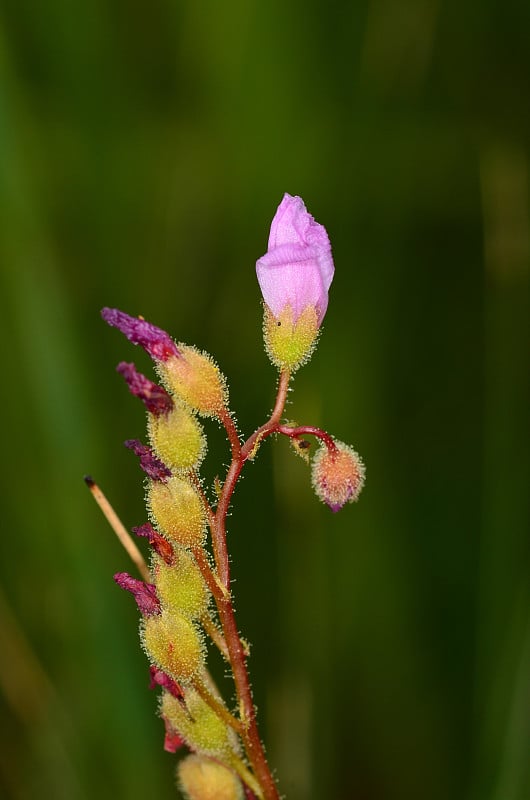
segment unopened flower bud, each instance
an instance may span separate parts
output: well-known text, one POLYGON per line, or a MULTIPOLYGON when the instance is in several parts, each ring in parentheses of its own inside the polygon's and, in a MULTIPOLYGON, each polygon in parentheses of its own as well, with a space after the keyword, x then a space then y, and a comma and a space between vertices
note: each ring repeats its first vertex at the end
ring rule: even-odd
POLYGON ((156 361, 165 361, 171 357, 178 357, 179 351, 176 345, 166 332, 140 317, 133 317, 117 309, 103 308, 101 314, 104 320, 110 325, 117 328, 135 345, 139 345, 156 361))
POLYGON ((159 365, 159 372, 168 389, 178 397, 193 410, 202 415, 215 417, 219 415, 226 405, 227 399, 227 391, 225 378, 211 357, 207 354, 187 345, 179 345, 179 353, 159 365))
POLYGON ((173 400, 166 390, 162 387, 157 385, 137 370, 134 363, 120 362, 116 369, 125 379, 131 393, 142 401, 149 412, 156 416, 167 414, 174 406, 173 400))
POLYGON ((358 454, 350 446, 338 441, 334 441, 335 448, 329 448, 325 444, 321 445, 315 454, 312 466, 312 481, 317 496, 335 512, 339 510, 348 502, 356 501, 363 487, 365 479, 365 467, 358 454))
POLYGON ((285 194, 271 225, 267 253, 257 261, 256 268, 258 280, 266 307, 264 328, 266 348, 273 363, 281 368, 295 369, 310 357, 328 304, 328 292, 333 278, 334 268, 329 240, 325 228, 316 222, 307 211, 301 198, 285 194))
POLYGON ((191 553, 181 547, 175 547, 174 562, 170 567, 162 559, 154 559, 152 567, 154 581, 159 599, 164 607, 171 611, 175 610, 192 618, 199 618, 207 608, 209 598, 209 594, 201 573, 191 553))
POLYGON ((243 800, 244 796, 242 784, 236 775, 226 767, 217 762, 199 755, 194 754, 188 756, 179 763, 178 770, 179 787, 187 800, 243 800))
POLYGON ((149 435, 152 446, 165 464, 174 470, 183 469, 196 469, 204 456, 206 448, 204 435, 202 427, 194 415, 178 402, 169 413, 162 415, 150 415, 148 425, 149 435))
POLYGON ((148 491, 148 504, 154 520, 164 534, 182 546, 191 548, 201 546, 205 533, 205 516, 202 501, 197 492, 188 481, 174 475, 165 483, 151 482, 148 491))
POLYGON ((146 617, 160 613, 160 603, 156 591, 155 586, 134 578, 125 572, 114 574, 114 581, 122 588, 132 593, 135 598, 140 612, 146 617))
POLYGON ((159 615, 146 618, 141 631, 143 643, 146 651, 151 660, 179 683, 185 683, 196 675, 204 661, 204 650, 199 631, 189 619, 181 614, 163 610, 159 615))
POLYGON ((188 687, 185 692, 185 705, 168 693, 163 694, 161 705, 162 715, 167 718, 173 728, 180 733, 189 747, 201 754, 220 757, 227 756, 232 751, 233 733, 224 720, 220 718, 192 687, 188 687))

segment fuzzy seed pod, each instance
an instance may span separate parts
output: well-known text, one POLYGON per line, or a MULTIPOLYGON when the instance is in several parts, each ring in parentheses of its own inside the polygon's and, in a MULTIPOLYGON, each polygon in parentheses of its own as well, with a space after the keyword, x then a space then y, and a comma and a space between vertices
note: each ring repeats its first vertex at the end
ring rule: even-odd
POLYGON ((234 773, 221 764, 203 756, 189 755, 179 763, 177 771, 179 787, 187 800, 243 800, 244 792, 241 782, 234 773))
POLYGON ((183 548, 177 546, 174 551, 174 561, 170 566, 158 557, 154 557, 152 567, 153 579, 158 597, 163 607, 167 608, 169 612, 177 611, 193 619, 201 616, 207 608, 209 597, 209 593, 193 555, 183 548))
POLYGON ((348 502, 356 501, 363 487, 365 479, 365 467, 358 454, 350 446, 335 440, 335 449, 329 449, 325 444, 321 445, 315 454, 312 466, 312 482, 317 496, 335 512, 339 510, 348 502))
POLYGON ((197 468, 204 457, 206 448, 205 438, 202 427, 193 414, 178 403, 169 413, 161 415, 150 414, 148 421, 148 430, 151 445, 163 462, 172 470, 197 468))
POLYGON ((146 618, 143 622, 141 630, 141 636, 146 651, 150 659, 165 672, 169 674, 175 681, 185 683, 195 676, 204 662, 205 654, 199 631, 189 619, 181 614, 171 611, 162 610, 161 614, 146 618))
POLYGON ((188 481, 175 475, 165 483, 151 482, 149 486, 147 499, 149 508, 156 524, 168 537, 184 547, 193 547, 200 546, 203 540, 205 531, 205 516, 201 499, 196 491, 188 481))
POLYGON ((178 397, 193 410, 204 416, 218 416, 227 404, 227 391, 225 378, 211 357, 207 354, 189 346, 179 344, 179 355, 158 363, 159 372, 162 379, 169 391, 178 397))
POLYGON ((319 333, 317 310, 312 306, 308 306, 295 321, 292 307, 287 304, 276 318, 269 308, 265 305, 263 330, 266 350, 271 361, 279 369, 288 368, 293 372, 309 360, 315 348, 319 333))
POLYGON ((189 687, 185 692, 185 705, 166 691, 162 694, 161 714, 182 737, 190 748, 200 754, 224 758, 229 757, 234 750, 234 733, 228 726, 207 704, 193 688, 189 687))

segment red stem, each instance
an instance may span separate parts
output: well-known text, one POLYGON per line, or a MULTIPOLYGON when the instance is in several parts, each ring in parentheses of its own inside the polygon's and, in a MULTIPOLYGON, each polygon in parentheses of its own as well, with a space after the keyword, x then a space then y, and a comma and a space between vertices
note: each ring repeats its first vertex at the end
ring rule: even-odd
POLYGON ((279 424, 286 402, 290 378, 290 372, 284 371, 280 375, 277 395, 273 411, 268 421, 254 432, 241 447, 234 422, 228 411, 220 418, 227 431, 232 450, 232 461, 224 483, 212 526, 212 538, 215 561, 220 583, 225 591, 218 587, 214 593, 232 667, 241 716, 244 727, 242 738, 248 758, 263 792, 264 800, 279 800, 278 790, 268 765, 258 730, 256 716, 246 664, 246 655, 238 631, 230 591, 230 571, 226 540, 226 518, 232 495, 246 460, 252 458, 261 440, 279 429, 279 424))

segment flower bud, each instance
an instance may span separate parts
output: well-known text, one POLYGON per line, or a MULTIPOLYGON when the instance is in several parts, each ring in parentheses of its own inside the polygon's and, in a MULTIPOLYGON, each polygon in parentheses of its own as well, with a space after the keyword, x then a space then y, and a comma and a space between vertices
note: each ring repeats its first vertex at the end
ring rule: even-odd
POLYGON ((243 800, 244 794, 242 784, 236 775, 226 767, 219 763, 208 758, 194 754, 188 756, 178 764, 178 775, 179 787, 187 800, 243 800))
POLYGON ((227 399, 226 380, 213 360, 208 354, 186 345, 179 345, 179 353, 158 364, 159 372, 168 389, 192 409, 205 416, 217 417, 226 405, 227 399))
POLYGON ((175 475, 165 483, 157 482, 150 482, 147 499, 150 510, 155 522, 164 534, 182 546, 192 548, 201 545, 204 537, 205 529, 205 516, 201 499, 196 491, 188 481, 175 475))
POLYGON ((201 697, 193 688, 188 687, 185 692, 185 705, 166 691, 163 695, 161 705, 162 716, 168 720, 174 730, 178 731, 190 748, 201 754, 222 757, 227 757, 233 750, 233 733, 229 727, 201 697))
POLYGON ((197 468, 205 454, 205 439, 202 427, 194 415, 178 403, 169 413, 161 415, 149 415, 148 430, 151 444, 164 463, 168 465, 172 470, 197 468))
POLYGON ((165 672, 176 681, 185 683, 195 676, 204 662, 204 650, 199 631, 188 618, 181 614, 171 611, 162 610, 161 614, 154 616, 150 616, 143 621, 141 632, 142 640, 149 658, 165 672))
POLYGON ((265 322, 265 338, 267 351, 275 365, 294 369, 302 364, 311 354, 319 328, 326 312, 328 303, 328 293, 334 274, 334 268, 329 240, 325 228, 316 222, 307 211, 301 198, 285 194, 271 225, 267 253, 257 261, 256 268, 258 280, 266 307, 265 322), (279 330, 274 334, 273 327, 275 323, 279 330))
POLYGON ((201 573, 192 555, 183 548, 175 547, 174 562, 170 567, 161 558, 155 558, 152 565, 153 579, 158 597, 164 607, 170 612, 176 611, 192 618, 199 618, 207 608, 209 598, 209 594, 201 573))
POLYGON ((335 512, 339 510, 348 502, 356 501, 363 487, 365 478, 365 467, 358 454, 349 446, 336 440, 334 449, 322 444, 315 454, 312 466, 312 482, 317 496, 335 512))

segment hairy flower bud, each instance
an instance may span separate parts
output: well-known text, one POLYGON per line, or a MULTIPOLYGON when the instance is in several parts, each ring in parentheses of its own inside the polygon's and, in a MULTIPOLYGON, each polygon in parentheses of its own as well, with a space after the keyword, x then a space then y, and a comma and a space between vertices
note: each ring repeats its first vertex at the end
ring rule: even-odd
POLYGON ((350 446, 338 441, 334 441, 335 448, 330 448, 323 443, 315 454, 312 466, 312 481, 317 496, 335 512, 341 509, 348 502, 356 501, 363 487, 365 479, 365 467, 358 454, 350 446))
POLYGON ((209 594, 201 573, 191 553, 181 547, 175 547, 174 562, 170 567, 161 559, 155 558, 152 565, 153 581, 156 586, 157 594, 163 606, 171 612, 174 610, 192 618, 199 618, 207 608, 209 598, 209 594))
POLYGON ((178 683, 185 683, 194 677, 198 672, 204 661, 205 654, 199 631, 189 619, 183 615, 172 611, 163 610, 159 615, 147 617, 143 623, 141 631, 142 640, 146 651, 151 660, 178 683))
POLYGON ((223 765, 211 759, 194 754, 188 756, 178 764, 178 773, 179 787, 187 800, 243 800, 244 796, 242 784, 236 775, 223 765))
POLYGON ((162 715, 169 721, 171 725, 184 739, 187 745, 196 752, 206 755, 225 757, 232 751, 233 741, 233 733, 224 720, 220 718, 192 687, 188 687, 185 692, 185 705, 167 692, 163 694, 161 706, 162 715))
POLYGON ((328 305, 328 291, 334 275, 334 268, 329 240, 325 228, 316 222, 307 211, 301 198, 285 194, 271 224, 267 253, 257 261, 256 268, 258 280, 265 303, 264 334, 266 350, 273 364, 280 369, 288 368, 293 371, 307 361, 315 347, 319 329, 328 305))
POLYGON ((207 354, 189 346, 179 344, 179 351, 178 356, 168 358, 165 362, 158 365, 160 374, 168 389, 193 410, 204 416, 218 416, 225 407, 227 400, 227 391, 225 378, 211 357, 207 354))
POLYGON ((192 548, 202 545, 205 531, 205 516, 201 498, 189 482, 175 475, 165 483, 151 482, 149 486, 147 499, 150 510, 155 522, 164 534, 182 546, 192 548))
POLYGON ((194 415, 179 403, 168 413, 163 415, 149 415, 148 430, 151 444, 164 463, 168 465, 172 470, 197 468, 202 460, 206 451, 205 438, 202 427, 194 415))

